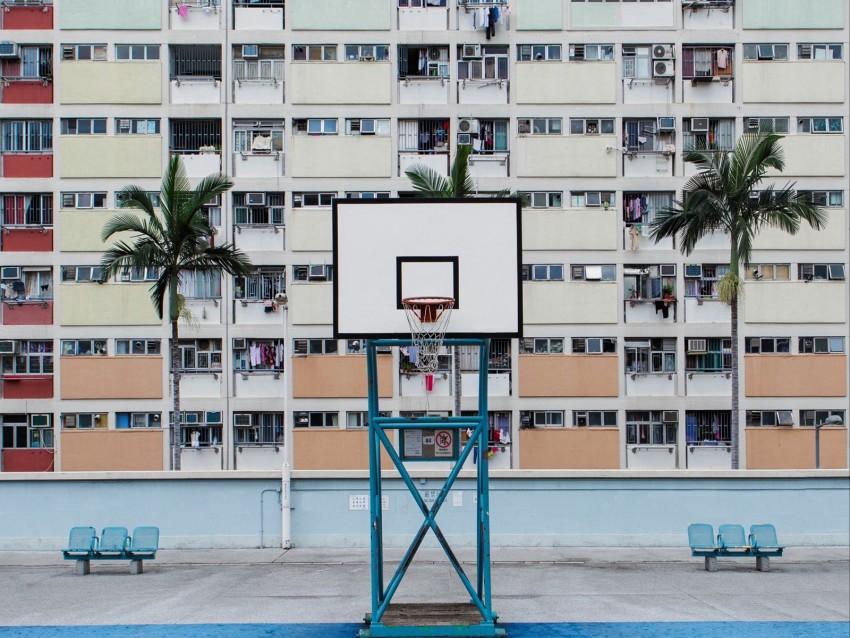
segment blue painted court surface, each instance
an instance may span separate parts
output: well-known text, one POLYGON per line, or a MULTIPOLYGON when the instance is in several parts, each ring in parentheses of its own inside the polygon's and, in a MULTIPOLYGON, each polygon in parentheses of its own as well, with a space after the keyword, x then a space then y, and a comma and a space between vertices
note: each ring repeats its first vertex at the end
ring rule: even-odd
MULTIPOLYGON (((850 622, 661 622, 657 623, 507 623, 498 625, 506 629, 508 638, 610 638, 614 637, 635 638, 850 638, 850 622)), ((361 624, 199 624, 195 625, 125 625, 0 627, 0 638, 355 638, 361 624)))

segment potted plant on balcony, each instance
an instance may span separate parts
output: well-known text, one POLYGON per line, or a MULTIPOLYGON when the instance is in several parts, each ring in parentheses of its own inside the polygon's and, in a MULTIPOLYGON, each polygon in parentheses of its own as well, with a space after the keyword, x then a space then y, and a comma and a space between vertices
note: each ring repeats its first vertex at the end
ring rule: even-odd
POLYGON ((674 294, 673 286, 671 284, 667 284, 662 287, 662 299, 665 306, 668 306, 670 302, 676 302, 676 297, 674 294))

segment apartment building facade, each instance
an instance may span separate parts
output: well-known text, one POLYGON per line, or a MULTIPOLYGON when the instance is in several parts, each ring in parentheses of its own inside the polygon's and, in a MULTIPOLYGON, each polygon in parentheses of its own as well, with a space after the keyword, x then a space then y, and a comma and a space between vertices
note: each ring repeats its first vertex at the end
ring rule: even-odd
MULTIPOLYGON (((471 145, 470 169, 480 194, 508 187, 523 193, 523 339, 493 342, 490 371, 491 467, 498 469, 726 469, 730 468, 730 309, 718 299, 716 282, 728 270, 728 237, 718 231, 685 257, 671 239, 653 243, 648 234, 655 215, 677 197, 695 168, 682 160, 682 150, 696 141, 726 151, 741 134, 769 126, 782 133, 787 170, 772 181, 793 182, 830 213, 825 230, 802 228, 796 236, 765 228, 756 240, 741 305, 741 466, 751 469, 814 468, 815 425, 834 415, 846 423, 848 396, 848 21, 846 0, 355 0, 5 0, 0 15, 0 262, 3 288, 0 315, 2 471, 164 470, 169 468, 169 329, 154 312, 148 291, 154 272, 129 272, 100 285, 101 228, 117 209, 120 189, 132 183, 156 193, 170 156, 180 154, 191 181, 219 171, 232 176, 236 186, 207 209, 218 240, 234 242, 257 266, 252 277, 207 277, 188 272, 180 288, 194 319, 181 325, 182 467, 186 470, 276 470, 288 459, 294 469, 342 470, 367 468, 364 343, 332 339, 331 204, 335 198, 410 197, 406 168, 422 163, 445 175, 459 146, 471 145)), ((455 401, 449 354, 430 387, 397 349, 380 356, 382 409, 394 414, 451 413, 455 401)), ((845 425, 821 429, 821 467, 847 467, 847 430, 845 425)), ((461 353, 463 409, 475 409, 475 352, 461 353)))

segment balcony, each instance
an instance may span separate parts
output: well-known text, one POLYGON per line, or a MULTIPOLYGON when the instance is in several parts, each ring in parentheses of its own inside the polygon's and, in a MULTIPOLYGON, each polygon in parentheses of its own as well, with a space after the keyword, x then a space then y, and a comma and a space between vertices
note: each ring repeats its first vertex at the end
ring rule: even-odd
POLYGON ((219 398, 223 396, 224 381, 220 369, 206 372, 201 372, 181 373, 180 386, 181 398, 219 398))
POLYGON ((237 443, 236 446, 235 470, 259 471, 279 471, 283 464, 284 449, 283 445, 241 445, 237 443))
POLYGON ((44 299, 23 299, 15 300, 5 299, 2 303, 2 324, 6 326, 35 325, 53 325, 53 299, 44 299))
POLYGON ((3 472, 50 472, 54 471, 54 459, 55 453, 54 449, 14 448, 7 448, 0 450, 0 459, 2 459, 2 464, 3 472))
MULTIPOLYGON (((218 298, 190 298, 186 297, 184 308, 190 313, 194 321, 201 325, 220 325, 223 320, 223 306, 218 298)), ((189 325, 182 317, 180 323, 181 330, 189 325)))
POLYGON ((221 28, 222 14, 219 0, 172 0, 169 8, 170 28, 174 30, 217 30, 221 28))
POLYGON ((685 389, 686 396, 711 396, 726 397, 731 396, 731 374, 728 372, 711 372, 690 371, 686 372, 685 389))
POLYGON ((638 298, 634 299, 629 299, 624 301, 624 314, 626 323, 676 323, 678 318, 678 303, 677 299, 643 299, 638 298))
POLYGON ((507 79, 485 80, 465 79, 457 82, 458 104, 473 104, 477 105, 492 104, 507 104, 509 100, 509 83, 507 79))
POLYGON ((674 164, 675 148, 663 151, 628 151, 623 154, 623 177, 672 177, 674 164))
POLYGON ((649 373, 639 372, 631 372, 627 371, 625 375, 625 394, 630 397, 635 396, 676 396, 677 380, 677 372, 653 372, 649 373))
POLYGON ((685 29, 696 30, 734 29, 734 0, 683 0, 682 4, 683 10, 683 25, 685 29))
POLYGON ((398 81, 398 104, 449 104, 449 77, 410 76, 398 81))
POLYGON ((684 318, 686 322, 691 323, 727 324, 731 322, 730 306, 724 302, 714 298, 694 297, 686 297, 684 300, 684 318))
POLYGON ((677 453, 679 447, 675 444, 668 444, 664 445, 626 445, 626 466, 629 469, 642 470, 674 470, 678 468, 677 453))
POLYGON ((284 153, 280 151, 270 151, 268 152, 238 152, 233 154, 233 172, 236 177, 252 179, 257 178, 278 178, 284 176, 284 153))
POLYGON ((0 237, 0 246, 3 252, 53 252, 53 228, 49 226, 34 227, 28 226, 14 226, 4 225, 0 237))
MULTIPOLYGON (((671 104, 673 100, 675 80, 672 76, 658 79, 648 78, 623 78, 623 104, 671 104)), ((648 5, 641 5, 642 8, 648 5)))
POLYGON ((473 178, 486 177, 507 177, 510 173, 510 156, 508 152, 494 152, 492 153, 472 153, 469 157, 468 161, 469 173, 473 178))
POLYGON ((732 470, 731 455, 731 447, 727 445, 688 445, 686 448, 686 468, 692 470, 732 470))
POLYGON ((51 77, 39 77, 35 78, 14 76, 8 76, 4 73, 1 78, 0 91, 0 101, 4 104, 53 104, 53 83, 51 77))
POLYGON ((2 391, 0 395, 4 399, 8 400, 17 399, 48 399, 54 397, 53 382, 54 378, 52 373, 39 375, 35 374, 4 374, 0 378, 0 386, 2 386, 2 391))
POLYGON ((191 447, 183 447, 180 452, 181 466, 181 471, 217 471, 223 469, 223 445, 212 446, 195 448, 191 447))
POLYGON ((222 169, 222 164, 221 151, 214 148, 206 150, 201 150, 197 152, 187 151, 172 151, 181 153, 182 164, 188 178, 193 179, 199 179, 211 174, 220 173, 222 169))
POLYGON ((235 323, 240 324, 269 325, 278 325, 282 326, 284 314, 273 300, 241 299, 234 300, 234 313, 235 323))
POLYGON ((235 30, 284 30, 284 1, 265 0, 260 3, 253 3, 249 0, 236 0, 233 4, 233 22, 235 30))
POLYGON ((220 79, 208 77, 197 77, 190 76, 170 79, 170 98, 172 104, 220 104, 223 100, 224 93, 223 84, 220 79))
POLYGON ((283 251, 285 244, 285 231, 283 226, 264 224, 266 225, 236 225, 234 241, 235 245, 244 252, 270 252, 283 251))
POLYGON ((242 398, 284 398, 286 385, 282 371, 262 371, 234 370, 234 395, 242 398))
POLYGON ((54 23, 54 13, 53 0, 43 0, 36 2, 29 0, 4 0, 0 19, 0 27, 4 30, 52 30, 54 23))
POLYGON ((403 176, 408 169, 416 165, 425 165, 444 177, 448 176, 449 166, 449 153, 428 153, 406 152, 399 152, 398 156, 399 170, 399 175, 403 176))

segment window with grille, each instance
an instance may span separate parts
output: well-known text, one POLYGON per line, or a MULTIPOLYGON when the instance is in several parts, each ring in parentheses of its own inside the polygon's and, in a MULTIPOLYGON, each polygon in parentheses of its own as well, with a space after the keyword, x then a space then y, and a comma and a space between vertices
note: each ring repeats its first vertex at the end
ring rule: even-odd
POLYGON ((222 80, 222 58, 221 47, 217 45, 171 45, 169 49, 170 59, 170 80, 188 79, 201 80, 222 80))
POLYGON ((234 277, 234 298, 238 300, 252 301, 271 300, 278 294, 285 292, 285 267, 258 267, 251 275, 234 277))
POLYGON ((0 193, 0 224, 5 227, 20 226, 51 226, 53 222, 53 194, 18 194, 0 193))

